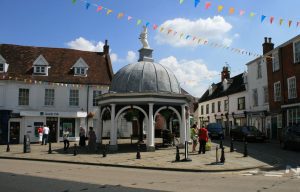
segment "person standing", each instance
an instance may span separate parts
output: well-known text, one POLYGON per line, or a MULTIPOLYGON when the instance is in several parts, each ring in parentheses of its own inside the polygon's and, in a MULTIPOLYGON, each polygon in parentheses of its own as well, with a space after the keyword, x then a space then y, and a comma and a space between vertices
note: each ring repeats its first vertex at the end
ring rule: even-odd
POLYGON ((81 147, 85 147, 86 145, 86 141, 85 143, 86 138, 85 129, 82 127, 80 127, 79 137, 80 135, 79 146, 81 147))
POLYGON ((43 145, 47 145, 49 137, 50 130, 48 126, 46 124, 43 128, 43 136, 42 145, 45 144, 43 145))
POLYGON ((39 137, 39 144, 42 144, 43 134, 43 128, 41 126, 37 128, 39 129, 37 130, 39 137))
POLYGON ((192 152, 195 152, 196 151, 196 147, 198 142, 198 129, 197 122, 192 126, 191 131, 191 139, 193 143, 192 144, 192 152))
POLYGON ((96 135, 93 129, 93 127, 89 127, 89 139, 88 143, 89 151, 95 151, 96 147, 96 135))
POLYGON ((200 128, 199 133, 199 142, 200 144, 198 154, 201 154, 201 151, 204 155, 205 153, 205 149, 206 143, 208 140, 208 132, 206 128, 205 127, 201 127, 203 128, 200 128))
POLYGON ((65 153, 69 148, 69 130, 67 127, 63 133, 64 148, 65 153))

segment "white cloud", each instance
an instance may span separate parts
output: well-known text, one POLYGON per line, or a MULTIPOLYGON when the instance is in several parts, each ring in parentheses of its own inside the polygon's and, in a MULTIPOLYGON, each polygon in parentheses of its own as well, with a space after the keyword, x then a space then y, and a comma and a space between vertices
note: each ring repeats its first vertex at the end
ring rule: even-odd
POLYGON ((165 21, 160 27, 164 27, 165 30, 172 29, 171 35, 169 34, 165 31, 166 32, 158 32, 155 38, 158 43, 163 44, 168 44, 172 46, 178 47, 187 46, 195 46, 199 45, 195 42, 191 41, 191 38, 195 37, 200 38, 211 41, 221 42, 228 46, 232 43, 232 37, 229 37, 228 32, 232 29, 232 25, 226 21, 222 16, 215 16, 212 18, 202 19, 202 18, 193 21, 188 19, 180 18, 165 21), (191 35, 190 40, 185 40, 186 35, 191 35), (181 38, 179 37, 182 32, 185 35, 181 38), (174 35, 175 30, 177 32, 175 38, 174 35))
POLYGON ((104 43, 100 41, 98 42, 91 41, 84 39, 86 38, 80 37, 76 39, 67 43, 68 47, 72 49, 80 50, 85 51, 90 51, 101 52, 103 51, 103 47, 104 43))
POLYGON ((110 54, 111 62, 113 63, 118 61, 118 57, 117 54, 113 53, 110 54))
POLYGON ((132 63, 137 61, 137 56, 135 52, 133 51, 128 51, 127 55, 126 60, 128 63, 132 63))
POLYGON ((169 68, 175 75, 180 83, 181 87, 191 94, 192 95, 196 97, 201 97, 202 95, 208 87, 212 82, 212 80, 219 76, 219 72, 215 71, 210 71, 202 60, 180 60, 178 61, 176 57, 172 56, 168 57, 160 60, 159 63, 169 68))

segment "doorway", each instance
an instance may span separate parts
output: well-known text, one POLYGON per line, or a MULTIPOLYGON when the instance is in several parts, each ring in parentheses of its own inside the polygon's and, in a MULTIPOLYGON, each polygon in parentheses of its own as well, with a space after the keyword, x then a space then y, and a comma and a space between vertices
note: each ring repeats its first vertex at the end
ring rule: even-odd
POLYGON ((49 136, 49 140, 52 142, 57 142, 57 133, 58 129, 57 131, 58 125, 58 118, 56 117, 47 117, 46 120, 46 125, 49 127, 50 131, 49 136))
POLYGON ((10 143, 13 144, 19 144, 20 138, 20 122, 10 122, 10 135, 9 133, 10 137, 9 137, 10 139, 10 143))

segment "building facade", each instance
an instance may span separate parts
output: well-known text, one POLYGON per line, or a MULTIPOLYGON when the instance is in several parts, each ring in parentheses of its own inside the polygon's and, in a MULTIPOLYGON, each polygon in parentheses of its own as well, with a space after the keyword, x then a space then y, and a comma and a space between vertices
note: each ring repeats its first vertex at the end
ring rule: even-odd
POLYGON ((230 72, 228 67, 223 67, 223 71, 221 73, 221 82, 216 84, 212 84, 206 92, 202 96, 199 100, 198 111, 198 122, 200 126, 205 126, 209 123, 216 122, 222 124, 225 129, 225 134, 229 136, 230 129, 238 125, 242 125, 246 124, 246 116, 245 111, 248 107, 248 103, 247 94, 244 83, 244 75, 243 73, 233 77, 230 77, 230 72))
POLYGON ((109 47, 107 41, 102 52, 91 52, 67 49, 11 45, 5 44, 0 44, 0 106, 1 120, 0 143, 5 144, 8 142, 13 143, 22 143, 24 135, 29 135, 32 143, 38 141, 37 127, 47 125, 50 129, 50 137, 53 142, 58 142, 62 140, 62 134, 65 128, 70 130, 70 140, 75 140, 79 139, 79 127, 94 127, 98 136, 99 134, 99 109, 97 105, 96 97, 107 92, 113 76, 109 53, 109 47))

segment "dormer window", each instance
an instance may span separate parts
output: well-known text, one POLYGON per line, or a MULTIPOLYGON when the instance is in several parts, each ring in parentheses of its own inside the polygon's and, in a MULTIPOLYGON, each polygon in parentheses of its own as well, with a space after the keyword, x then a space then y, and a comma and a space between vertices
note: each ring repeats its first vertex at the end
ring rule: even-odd
POLYGON ((89 67, 85 61, 81 58, 80 57, 74 65, 73 65, 71 69, 75 70, 74 71, 74 76, 87 76, 87 72, 89 67))
POLYGON ((9 65, 7 64, 5 59, 0 55, 0 73, 7 72, 8 68, 9 65))
POLYGON ((78 67, 74 68, 75 73, 73 74, 76 75, 81 75, 85 76, 86 74, 86 69, 82 67, 78 67))
POLYGON ((46 60, 41 54, 34 62, 33 65, 34 70, 33 71, 34 75, 43 75, 48 76, 48 69, 50 68, 49 64, 46 60))

